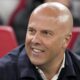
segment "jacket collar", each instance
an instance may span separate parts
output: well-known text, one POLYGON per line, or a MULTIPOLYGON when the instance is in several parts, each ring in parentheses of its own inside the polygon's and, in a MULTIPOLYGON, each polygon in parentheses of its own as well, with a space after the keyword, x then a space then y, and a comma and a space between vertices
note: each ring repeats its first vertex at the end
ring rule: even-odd
POLYGON ((65 65, 63 69, 61 70, 58 80, 70 80, 70 79, 76 80, 76 74, 73 66, 73 62, 71 57, 70 54, 73 54, 67 50, 65 52, 65 65), (73 78, 74 78, 75 79, 73 79, 73 78))
POLYGON ((37 74, 39 78, 40 76, 37 70, 33 64, 32 65, 27 55, 26 54, 25 47, 21 52, 18 59, 18 67, 20 78, 27 78, 25 77, 30 78, 31 78, 35 80, 37 80, 37 76, 36 78, 37 74))
POLYGON ((66 75, 67 76, 76 76, 76 74, 73 66, 73 62, 71 57, 70 54, 73 54, 69 51, 67 49, 65 54, 66 56, 65 63, 66 75))
POLYGON ((73 80, 71 79, 76 80, 76 74, 73 66, 73 62, 71 57, 70 54, 73 54, 67 50, 66 49, 65 56, 65 65, 63 69, 61 70, 58 80, 71 80, 69 79, 73 80))

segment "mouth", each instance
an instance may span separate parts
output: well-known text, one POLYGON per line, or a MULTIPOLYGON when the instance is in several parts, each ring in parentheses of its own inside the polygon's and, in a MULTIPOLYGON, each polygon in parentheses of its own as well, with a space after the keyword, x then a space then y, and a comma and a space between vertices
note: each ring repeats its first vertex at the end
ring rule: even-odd
POLYGON ((44 52, 44 51, 40 49, 32 48, 33 51, 37 53, 39 53, 44 52))
POLYGON ((36 56, 42 55, 45 51, 44 50, 40 48, 32 47, 31 50, 32 50, 32 54, 36 56))

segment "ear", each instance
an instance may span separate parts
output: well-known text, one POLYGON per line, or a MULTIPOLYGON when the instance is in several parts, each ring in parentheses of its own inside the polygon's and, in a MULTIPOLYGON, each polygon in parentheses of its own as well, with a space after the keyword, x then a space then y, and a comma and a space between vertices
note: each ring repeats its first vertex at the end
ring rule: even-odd
POLYGON ((66 47, 68 46, 72 36, 72 33, 69 33, 69 34, 65 36, 64 43, 64 48, 68 48, 66 47))

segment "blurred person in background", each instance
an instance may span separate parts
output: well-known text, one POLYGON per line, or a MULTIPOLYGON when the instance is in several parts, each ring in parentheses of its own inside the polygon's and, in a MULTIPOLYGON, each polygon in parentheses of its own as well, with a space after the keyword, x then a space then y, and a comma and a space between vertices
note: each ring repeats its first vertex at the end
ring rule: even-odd
POLYGON ((80 0, 72 0, 72 12, 74 19, 74 24, 75 22, 74 27, 80 27, 80 0))

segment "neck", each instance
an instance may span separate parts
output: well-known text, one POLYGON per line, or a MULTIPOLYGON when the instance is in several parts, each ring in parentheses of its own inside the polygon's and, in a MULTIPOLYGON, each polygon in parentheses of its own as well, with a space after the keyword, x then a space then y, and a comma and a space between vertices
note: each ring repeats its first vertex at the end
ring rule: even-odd
POLYGON ((49 64, 45 64, 45 65, 38 66, 43 72, 47 78, 49 80, 51 80, 52 77, 54 77, 55 73, 56 75, 59 70, 61 66, 63 59, 64 55, 63 54, 59 56, 52 62, 49 62, 49 64), (62 56, 63 56, 63 57, 62 58, 62 56))

